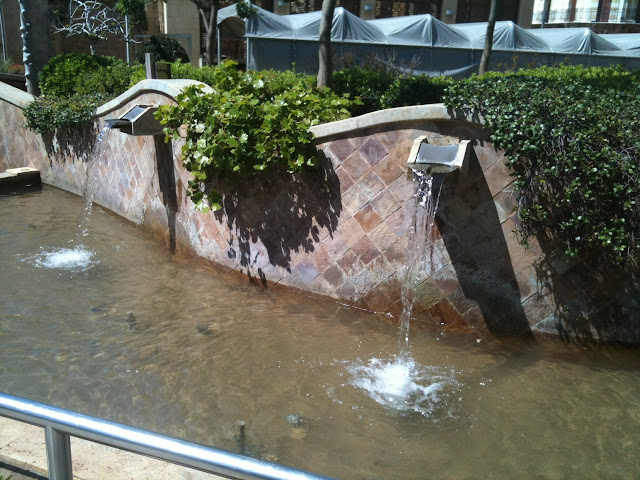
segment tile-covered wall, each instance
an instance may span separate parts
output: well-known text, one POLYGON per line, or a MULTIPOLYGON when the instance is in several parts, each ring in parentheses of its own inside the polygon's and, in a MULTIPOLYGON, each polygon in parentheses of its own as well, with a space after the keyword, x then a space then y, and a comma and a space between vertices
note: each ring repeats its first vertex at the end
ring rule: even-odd
MULTIPOLYGON (((134 222, 175 251, 193 252, 209 261, 242 272, 268 287, 279 284, 331 297, 348 304, 398 317, 402 308, 400 293, 414 211, 414 182, 407 178, 407 159, 415 138, 425 134, 434 143, 471 139, 473 149, 463 171, 450 174, 444 180, 438 212, 418 288, 414 314, 419 325, 483 335, 531 335, 531 327, 551 320, 556 309, 550 294, 539 287, 534 264, 542 254, 534 240, 528 248, 521 245, 515 235, 514 196, 505 156, 488 142, 487 135, 478 124, 454 119, 420 119, 364 128, 318 139, 318 151, 324 167, 316 174, 296 177, 278 173, 233 185, 216 186, 224 195, 222 211, 204 214, 195 210, 186 194, 190 175, 180 164, 180 143, 166 144, 161 136, 131 136, 111 130, 92 154, 94 136, 85 135, 78 138, 40 137, 23 127, 22 108, 0 100, 0 169, 25 165, 40 169, 46 183, 80 194, 85 186, 88 163, 98 161, 99 185, 95 201, 134 222)), ((105 116, 118 116, 136 103, 163 104, 174 100, 164 94, 146 92, 105 116)))

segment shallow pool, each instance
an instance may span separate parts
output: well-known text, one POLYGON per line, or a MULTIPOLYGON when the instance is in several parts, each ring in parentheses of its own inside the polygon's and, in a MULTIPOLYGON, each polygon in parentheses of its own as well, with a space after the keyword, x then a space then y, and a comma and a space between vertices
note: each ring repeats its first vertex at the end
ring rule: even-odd
POLYGON ((82 199, 47 186, 40 192, 0 198, 0 391, 174 436, 274 461, 342 479, 509 478, 631 478, 640 475, 640 360, 635 350, 557 348, 491 344, 416 331, 411 334, 411 361, 397 363, 398 328, 382 317, 288 292, 266 290, 234 274, 208 269, 192 261, 172 258, 166 250, 140 236, 134 226, 99 208, 94 208, 82 246, 78 244, 76 228, 82 199))

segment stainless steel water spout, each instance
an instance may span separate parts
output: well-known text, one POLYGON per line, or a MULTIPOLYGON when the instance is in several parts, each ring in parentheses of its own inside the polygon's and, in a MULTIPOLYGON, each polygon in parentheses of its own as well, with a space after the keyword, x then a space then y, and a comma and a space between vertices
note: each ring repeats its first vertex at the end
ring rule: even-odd
POLYGON ((461 169, 468 155, 469 140, 463 140, 453 144, 443 145, 436 145, 427 141, 427 135, 416 138, 408 158, 407 166, 412 170, 424 171, 428 173, 449 173, 457 169, 461 169))
POLYGON ((159 121, 155 119, 155 113, 158 109, 158 106, 152 105, 136 105, 130 109, 123 115, 119 118, 105 119, 105 123, 111 128, 116 128, 123 132, 133 136, 148 135, 158 135, 163 134, 163 128, 159 121))

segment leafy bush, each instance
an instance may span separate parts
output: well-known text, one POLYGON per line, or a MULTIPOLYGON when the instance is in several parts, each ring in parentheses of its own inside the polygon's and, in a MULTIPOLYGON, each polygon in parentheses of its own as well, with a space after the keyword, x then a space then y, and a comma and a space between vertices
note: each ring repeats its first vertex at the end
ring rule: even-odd
POLYGON ((333 74, 331 87, 334 92, 341 96, 347 94, 351 97, 358 98, 361 103, 353 103, 350 110, 353 115, 360 115, 381 109, 380 99, 389 89, 398 76, 388 71, 366 67, 354 67, 347 69, 338 71, 333 74))
POLYGON ((43 69, 40 78, 40 88, 43 96, 68 97, 77 94, 105 94, 115 96, 125 91, 130 83, 132 68, 128 66, 122 61, 115 58, 96 55, 80 54, 67 54, 53 57, 43 69))
POLYGON ((165 34, 157 34, 152 36, 138 47, 136 53, 136 60, 141 63, 145 63, 145 54, 150 53, 155 54, 157 62, 173 62, 180 61, 188 63, 190 60, 186 51, 179 41, 165 34))
MULTIPOLYGON (((200 81, 210 86, 219 85, 223 80, 221 76, 226 70, 224 69, 220 70, 213 67, 195 67, 188 63, 183 63, 179 61, 171 64, 172 78, 188 79, 200 81)), ((146 74, 144 68, 137 68, 132 75, 130 86, 133 86, 140 81, 146 79, 146 74)), ((238 64, 231 62, 227 62, 230 66, 234 66, 238 64)))
POLYGON ((477 108, 483 113, 487 127, 492 131, 491 140, 496 147, 505 150, 516 179, 515 185, 519 194, 519 214, 524 235, 533 235, 558 247, 569 256, 579 255, 592 265, 606 268, 638 259, 640 251, 640 122, 637 113, 640 108, 640 86, 637 72, 627 72, 618 68, 600 68, 564 67, 557 70, 545 68, 506 74, 493 74, 451 84, 445 97, 445 104, 452 108, 477 108))
POLYGON ((91 120, 91 116, 97 107, 107 101, 109 98, 102 94, 94 95, 75 95, 69 98, 43 97, 29 104, 24 111, 24 115, 27 121, 27 127, 38 133, 45 133, 57 129, 65 130, 69 131, 80 124, 91 120))
POLYGON ((442 102, 443 96, 446 89, 453 81, 450 77, 431 77, 423 75, 412 77, 397 77, 380 99, 380 107, 387 108, 438 103, 442 102))
POLYGON ((441 102, 443 94, 447 87, 453 80, 445 77, 429 77, 425 75, 415 76, 404 76, 392 71, 371 67, 354 67, 333 73, 332 89, 340 95, 347 95, 359 99, 361 103, 352 103, 351 114, 359 115, 387 108, 436 103, 441 102))
POLYGON ((182 150, 182 160, 186 168, 194 177, 189 186, 189 194, 199 210, 219 209, 220 195, 216 190, 210 190, 213 181, 240 179, 270 169, 279 169, 292 173, 315 167, 316 159, 311 143, 313 136, 308 129, 312 125, 348 117, 347 108, 349 101, 336 95, 328 89, 315 89, 315 78, 290 72, 263 71, 242 73, 235 69, 231 61, 214 68, 214 93, 204 93, 199 87, 190 87, 177 97, 177 106, 161 106, 156 116, 166 127, 167 140, 181 138, 181 126, 186 125, 186 140, 182 150))

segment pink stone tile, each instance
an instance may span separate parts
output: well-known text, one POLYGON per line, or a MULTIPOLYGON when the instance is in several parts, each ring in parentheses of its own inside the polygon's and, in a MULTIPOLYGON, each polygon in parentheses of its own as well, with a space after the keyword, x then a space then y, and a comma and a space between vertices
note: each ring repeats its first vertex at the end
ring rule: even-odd
POLYGON ((345 280, 345 275, 341 268, 337 264, 333 264, 328 268, 325 271, 322 275, 325 280, 328 284, 332 286, 332 290, 334 290, 343 284, 345 280))
POLYGON ((371 171, 364 175, 358 183, 359 188, 365 195, 369 201, 370 201, 380 194, 381 192, 385 190, 385 185, 375 172, 371 171))
POLYGON ((394 181, 388 188, 389 192, 395 197, 398 202, 402 205, 406 204, 410 200, 412 200, 416 190, 416 183, 410 180, 403 176, 401 176, 394 181))
POLYGON ((407 135, 407 130, 391 130, 393 131, 382 132, 377 134, 376 138, 388 149, 392 148, 398 145, 407 135))
POLYGON ((404 207, 397 210, 396 212, 389 216, 386 222, 390 229, 399 237, 404 237, 407 233, 411 227, 413 215, 404 207))
POLYGON ((338 158, 342 161, 346 160, 356 149, 352 142, 348 139, 343 139, 339 140, 336 140, 329 142, 327 148, 338 158))
POLYGON ((317 244, 314 251, 310 256, 312 261, 318 272, 322 272, 328 268, 329 266, 333 264, 333 260, 325 246, 321 244, 317 244))
POLYGON ((351 250, 348 250, 337 262, 337 263, 345 274, 349 277, 353 275, 357 272, 361 270, 364 265, 357 255, 351 250))
POLYGON ((380 252, 370 239, 368 237, 364 237, 351 249, 358 257, 364 265, 368 264, 381 254, 380 252))
POLYGON ((349 249, 349 247, 339 231, 334 231, 332 235, 328 237, 324 240, 323 244, 326 248, 328 252, 334 260, 341 258, 344 253, 349 249))
POLYGON ((409 138, 405 138, 395 147, 389 151, 388 156, 401 168, 406 171, 409 154, 413 145, 413 141, 409 138))
POLYGON ((344 207, 350 215, 353 215, 364 207, 368 200, 367 196, 360 190, 358 184, 354 184, 351 188, 346 191, 342 196, 342 203, 344 207))
POLYGON ((407 169, 400 166, 398 164, 391 155, 387 155, 373 167, 373 170, 384 184, 388 186, 399 177, 405 174, 407 169))
POLYGON ((382 220, 380 216, 373 208, 369 203, 361 210, 354 214, 354 217, 360 225, 365 232, 370 232, 381 223, 382 220))
POLYGON ((384 190, 375 198, 371 202, 371 204, 374 209, 380 216, 382 220, 384 220, 399 209, 401 205, 396 199, 388 190, 384 190))
POLYGON ((339 168, 336 172, 340 185, 340 192, 343 193, 347 191, 354 183, 353 179, 350 176, 345 169, 339 168))
POLYGON ((360 156, 371 166, 377 164, 387 153, 387 149, 383 143, 375 136, 372 136, 363 144, 359 148, 360 156))
POLYGON ((363 159, 358 151, 356 151, 343 162, 342 167, 354 181, 358 181, 370 168, 370 165, 363 159))
POLYGON ((388 225, 384 221, 367 234, 369 238, 380 251, 385 251, 398 240, 398 238, 388 225))
POLYGON ((361 238, 365 236, 365 232, 356 218, 352 217, 344 222, 338 229, 340 233, 349 247, 351 247, 357 243, 361 238))

